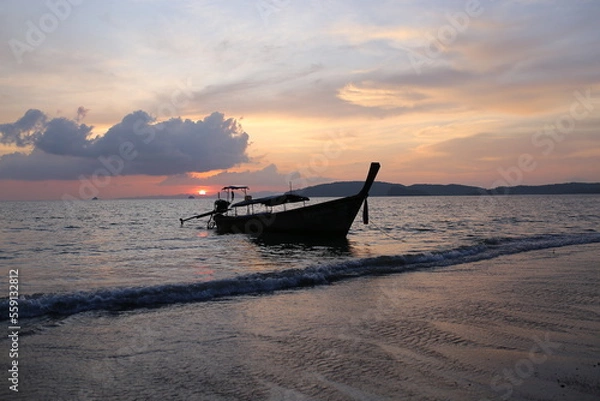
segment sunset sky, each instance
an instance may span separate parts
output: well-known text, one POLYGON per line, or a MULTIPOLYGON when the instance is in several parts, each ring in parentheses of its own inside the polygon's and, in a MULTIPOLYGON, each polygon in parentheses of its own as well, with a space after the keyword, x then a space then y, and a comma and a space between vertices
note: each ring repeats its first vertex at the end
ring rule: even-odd
POLYGON ((425 183, 478 185, 486 188, 507 185, 600 181, 600 2, 591 0, 477 0, 459 1, 423 0, 364 1, 348 0, 232 0, 228 1, 118 0, 0 0, 0 200, 20 199, 107 198, 187 193, 204 189, 211 195, 222 185, 245 184, 256 190, 280 191, 333 180, 363 180, 371 161, 382 162, 379 180, 404 184, 425 183))

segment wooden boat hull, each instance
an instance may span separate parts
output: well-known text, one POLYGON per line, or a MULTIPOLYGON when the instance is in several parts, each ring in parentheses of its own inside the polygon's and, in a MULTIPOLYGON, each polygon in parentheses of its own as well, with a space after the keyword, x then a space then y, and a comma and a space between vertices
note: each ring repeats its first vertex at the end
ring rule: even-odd
POLYGON ((372 163, 364 185, 359 194, 290 210, 273 213, 269 212, 246 215, 233 215, 222 213, 215 214, 213 217, 218 233, 245 233, 257 236, 270 233, 281 233, 307 236, 345 237, 368 194, 380 167, 379 163, 372 163))
POLYGON ((343 198, 295 209, 273 213, 260 213, 249 215, 243 215, 233 216, 218 214, 213 217, 218 233, 245 233, 259 236, 268 233, 282 233, 304 235, 346 236, 363 202, 366 197, 356 195, 351 197, 343 198))

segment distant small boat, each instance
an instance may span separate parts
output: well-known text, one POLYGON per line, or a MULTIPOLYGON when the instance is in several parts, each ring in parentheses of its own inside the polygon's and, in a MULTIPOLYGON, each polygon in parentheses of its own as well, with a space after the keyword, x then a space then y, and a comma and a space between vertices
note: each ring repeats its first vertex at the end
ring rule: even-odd
POLYGON ((215 210, 180 220, 181 224, 191 219, 209 216, 208 228, 215 228, 219 234, 232 233, 245 233, 259 236, 273 233, 277 234, 310 235, 326 236, 330 238, 337 238, 346 236, 363 202, 363 223, 368 224, 368 211, 366 200, 370 189, 380 169, 380 163, 372 162, 362 189, 355 195, 293 209, 274 212, 271 208, 297 202, 306 202, 310 198, 291 193, 255 199, 247 194, 249 188, 245 186, 229 186, 222 189, 226 194, 226 199, 216 199, 214 206, 215 210), (244 195, 244 200, 233 204, 234 191, 241 191, 244 195), (267 211, 254 213, 254 205, 264 205, 267 211), (246 214, 241 214, 239 209, 245 210, 246 214))
POLYGON ((90 200, 97 200, 100 198, 96 197, 94 197, 90 200))
POLYGON ((190 195, 189 194, 188 199, 194 199, 196 198, 192 195, 190 195))

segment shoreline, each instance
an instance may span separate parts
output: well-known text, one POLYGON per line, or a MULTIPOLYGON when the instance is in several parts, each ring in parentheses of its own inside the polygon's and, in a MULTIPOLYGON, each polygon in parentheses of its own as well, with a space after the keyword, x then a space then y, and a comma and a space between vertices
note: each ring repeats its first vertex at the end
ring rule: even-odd
POLYGON ((599 243, 525 252, 472 263, 390 275, 355 278, 330 285, 213 301, 118 313, 99 312, 74 315, 24 336, 20 345, 23 350, 20 391, 34 399, 120 399, 279 400, 354 400, 358 399, 471 400, 597 400, 600 395, 600 296, 599 243))

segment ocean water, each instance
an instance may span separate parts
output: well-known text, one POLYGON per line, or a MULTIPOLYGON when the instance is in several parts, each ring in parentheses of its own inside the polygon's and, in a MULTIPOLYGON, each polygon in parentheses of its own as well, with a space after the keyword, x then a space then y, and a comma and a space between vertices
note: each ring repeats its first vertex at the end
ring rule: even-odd
MULTIPOLYGON (((25 317, 66 315, 89 310, 123 310, 177 303, 207 301, 215 298, 330 283, 347 277, 399 272, 426 267, 435 267, 497 257, 501 255, 573 244, 600 242, 600 197, 594 195, 563 196, 386 197, 369 199, 370 225, 364 225, 359 213, 346 240, 333 242, 266 241, 245 235, 220 235, 206 228, 206 219, 192 220, 180 225, 178 218, 192 216, 212 209, 212 199, 158 200, 99 200, 70 205, 63 202, 0 202, 0 260, 4 277, 8 277, 9 270, 19 269, 20 316, 25 317)), ((5 297, 0 304, 4 309, 8 301, 5 297)), ((313 203, 327 200, 316 198, 313 203)))
MULTIPOLYGON (((595 399, 598 378, 580 379, 596 367, 599 303, 598 272, 582 261, 574 262, 572 274, 545 268, 544 259, 527 259, 536 249, 551 255, 570 245, 594 246, 600 242, 600 195, 558 196, 406 197, 369 199, 370 225, 363 225, 359 215, 344 242, 262 240, 245 235, 219 235, 206 228, 206 220, 191 220, 181 226, 178 219, 213 209, 211 199, 175 200, 99 200, 70 205, 59 202, 0 202, 0 266, 7 285, 18 269, 18 320, 8 320, 8 313, 0 313, 0 321, 8 329, 18 324, 18 344, 6 336, 0 341, 3 372, 18 360, 19 394, 9 389, 11 373, 5 373, 0 399, 57 400, 134 400, 138 399, 227 400, 421 400, 506 399, 509 390, 522 395, 514 399, 543 399, 510 382, 489 382, 501 372, 480 363, 506 351, 506 369, 522 366, 535 339, 551 333, 552 339, 564 337, 563 347, 581 346, 571 351, 577 361, 586 361, 564 381, 577 390, 573 399, 595 399), (477 286, 482 281, 492 282, 491 291, 477 286), (17 344, 18 358, 6 355, 17 344), (496 261, 509 254, 512 258, 497 266, 496 261), (469 269, 461 270, 463 263, 473 263, 469 269)), ((546 364, 526 378, 547 389, 564 383, 546 364)), ((0 309, 7 311, 11 305, 7 292, 0 300, 0 309)))

